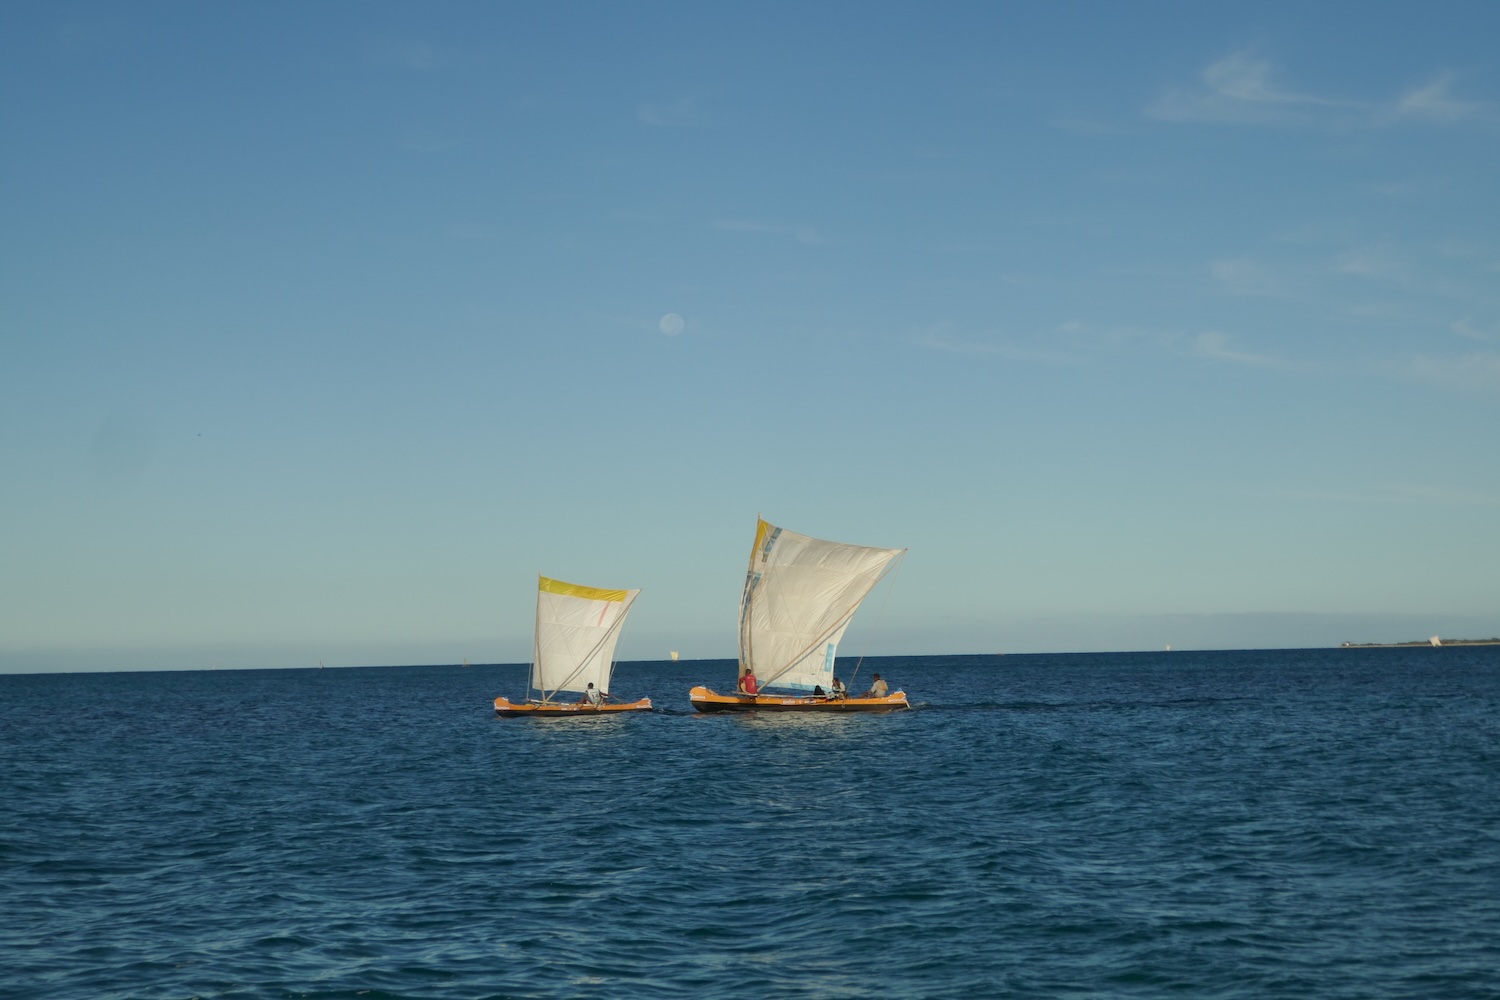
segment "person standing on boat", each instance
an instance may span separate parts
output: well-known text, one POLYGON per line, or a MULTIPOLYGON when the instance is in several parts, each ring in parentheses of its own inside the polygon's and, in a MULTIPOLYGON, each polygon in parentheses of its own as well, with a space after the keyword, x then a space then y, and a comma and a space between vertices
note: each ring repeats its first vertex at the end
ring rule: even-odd
POLYGON ((836 675, 832 680, 831 687, 831 696, 833 699, 840 700, 847 698, 847 689, 845 685, 836 675))
POLYGON ((739 692, 743 694, 754 695, 758 694, 758 682, 753 672, 753 668, 747 667, 739 679, 738 688, 739 692))
POLYGON ((873 675, 873 683, 870 690, 863 696, 867 698, 883 698, 887 695, 888 689, 887 682, 882 679, 878 672, 873 675))
POLYGON ((604 696, 595 686, 593 682, 589 682, 585 691, 583 701, 592 706, 597 707, 603 706, 604 696))

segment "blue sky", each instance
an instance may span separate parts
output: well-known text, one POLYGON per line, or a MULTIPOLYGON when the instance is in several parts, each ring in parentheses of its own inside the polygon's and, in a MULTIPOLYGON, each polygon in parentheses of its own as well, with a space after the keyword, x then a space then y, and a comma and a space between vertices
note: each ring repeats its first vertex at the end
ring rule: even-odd
POLYGON ((1497 4, 755 4, 47 3, 0 5, 0 671, 527 661, 537 575, 643 591, 618 649, 621 659, 733 656, 737 600, 757 514, 804 534, 911 550, 844 639, 844 654, 1282 647, 1500 634, 1500 66, 1497 4))

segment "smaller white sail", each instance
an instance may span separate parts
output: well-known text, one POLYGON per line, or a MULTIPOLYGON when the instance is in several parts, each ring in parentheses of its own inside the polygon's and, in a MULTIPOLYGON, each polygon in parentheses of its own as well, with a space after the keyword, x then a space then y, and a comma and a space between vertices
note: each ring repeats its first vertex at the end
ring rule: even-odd
POLYGON ((530 686, 542 692, 545 699, 560 691, 583 693, 591 682, 600 693, 609 694, 615 648, 624 622, 639 590, 608 590, 569 583, 541 576, 539 580, 534 655, 530 686))

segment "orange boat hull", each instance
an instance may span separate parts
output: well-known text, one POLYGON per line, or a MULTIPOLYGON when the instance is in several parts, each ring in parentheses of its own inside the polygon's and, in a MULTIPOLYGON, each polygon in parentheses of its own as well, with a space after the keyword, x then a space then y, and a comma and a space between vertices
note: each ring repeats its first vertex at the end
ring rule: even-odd
POLYGON ((721 695, 701 685, 690 689, 689 696, 693 707, 701 712, 746 711, 839 712, 876 712, 909 709, 910 705, 904 691, 893 692, 881 698, 852 697, 843 699, 809 696, 792 696, 768 694, 748 695, 721 695))
POLYGON ((589 716, 635 711, 650 711, 653 705, 648 697, 627 703, 606 703, 600 706, 574 703, 553 702, 541 703, 535 702, 513 703, 503 697, 497 697, 494 701, 495 713, 502 717, 566 717, 589 716))

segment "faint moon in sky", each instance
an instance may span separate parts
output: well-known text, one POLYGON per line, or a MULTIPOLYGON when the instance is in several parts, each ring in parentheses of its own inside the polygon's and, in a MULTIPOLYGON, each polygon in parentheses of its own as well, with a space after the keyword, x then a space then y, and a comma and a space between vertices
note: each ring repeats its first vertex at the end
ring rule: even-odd
POLYGON ((674 336, 680 334, 684 328, 684 321, 681 316, 675 313, 668 313, 661 318, 659 325, 662 332, 670 336, 674 336))

